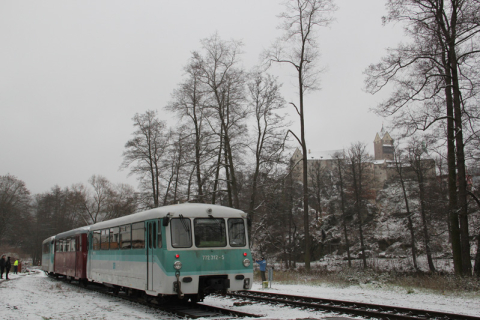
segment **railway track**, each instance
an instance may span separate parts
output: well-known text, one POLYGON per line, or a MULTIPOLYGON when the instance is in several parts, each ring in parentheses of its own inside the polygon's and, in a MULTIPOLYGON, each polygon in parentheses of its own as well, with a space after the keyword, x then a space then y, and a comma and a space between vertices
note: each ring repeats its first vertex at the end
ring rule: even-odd
POLYGON ((264 316, 240 311, 222 308, 201 303, 171 303, 161 304, 155 299, 153 297, 147 296, 132 297, 123 292, 116 292, 111 288, 106 287, 100 284, 92 283, 88 283, 86 286, 76 281, 71 282, 59 277, 58 280, 65 280, 63 282, 76 287, 80 287, 84 289, 97 292, 106 295, 122 299, 149 307, 153 309, 170 313, 177 316, 182 319, 194 319, 210 317, 221 317, 224 319, 229 319, 223 317, 242 318, 247 317, 256 318, 264 316))
POLYGON ((226 296, 257 302, 263 302, 291 306, 301 308, 306 308, 321 311, 333 312, 346 315, 362 316, 367 318, 395 320, 427 319, 450 320, 480 320, 480 317, 462 315, 433 311, 381 305, 354 302, 301 296, 271 293, 258 291, 249 291, 245 292, 230 293, 226 296))

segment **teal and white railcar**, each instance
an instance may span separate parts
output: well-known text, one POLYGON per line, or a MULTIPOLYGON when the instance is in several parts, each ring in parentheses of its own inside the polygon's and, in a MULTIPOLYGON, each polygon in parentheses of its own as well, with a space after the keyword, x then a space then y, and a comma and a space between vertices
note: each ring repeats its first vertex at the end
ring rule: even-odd
POLYGON ((221 206, 205 204, 181 204, 162 207, 95 224, 90 226, 87 271, 87 280, 100 283, 130 292, 143 292, 150 296, 163 297, 174 296, 200 302, 208 293, 246 290, 251 288, 253 278, 252 257, 249 249, 246 220, 246 215, 243 211, 221 206))
POLYGON ((53 274, 54 272, 54 266, 55 244, 55 236, 53 236, 46 239, 42 242, 42 261, 41 268, 45 273, 49 274, 53 274))

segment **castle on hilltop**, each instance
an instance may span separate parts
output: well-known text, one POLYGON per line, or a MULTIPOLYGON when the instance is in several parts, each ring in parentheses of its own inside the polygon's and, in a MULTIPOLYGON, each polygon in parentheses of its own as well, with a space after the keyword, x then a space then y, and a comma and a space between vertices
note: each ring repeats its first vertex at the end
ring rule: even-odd
MULTIPOLYGON (((398 176, 394 160, 394 141, 388 132, 382 127, 381 131, 376 133, 374 141, 374 157, 366 163, 366 171, 369 172, 372 178, 372 189, 378 190, 383 188, 386 181, 398 176)), ((309 183, 311 183, 317 173, 323 170, 331 170, 335 169, 339 161, 346 161, 346 150, 342 149, 325 151, 313 151, 309 148, 307 158, 307 167, 309 183)), ((290 161, 292 168, 292 177, 294 181, 303 182, 303 177, 302 154, 301 150, 297 148, 291 158, 290 161)), ((435 177, 435 164, 433 159, 426 159, 421 161, 427 162, 428 170, 427 175, 431 177, 435 177)))
POLYGON ((380 133, 381 134, 377 133, 374 140, 374 160, 394 160, 394 147, 393 145, 394 141, 391 137, 388 132, 386 132, 382 126, 380 133))

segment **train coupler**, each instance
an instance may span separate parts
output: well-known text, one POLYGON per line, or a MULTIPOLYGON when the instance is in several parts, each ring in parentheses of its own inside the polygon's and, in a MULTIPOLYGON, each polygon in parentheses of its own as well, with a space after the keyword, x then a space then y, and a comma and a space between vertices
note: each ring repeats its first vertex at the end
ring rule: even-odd
POLYGON ((180 272, 178 271, 176 271, 175 275, 177 280, 172 284, 174 285, 173 288, 174 292, 176 292, 179 299, 183 299, 184 297, 184 295, 181 290, 180 272))

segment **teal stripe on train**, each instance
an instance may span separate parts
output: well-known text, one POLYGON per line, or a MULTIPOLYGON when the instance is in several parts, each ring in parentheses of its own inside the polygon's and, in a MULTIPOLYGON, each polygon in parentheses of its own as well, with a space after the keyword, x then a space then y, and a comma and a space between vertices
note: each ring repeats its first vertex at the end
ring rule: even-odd
MULTIPOLYGON (((231 274, 252 272, 252 258, 249 250, 241 249, 220 249, 167 251, 163 249, 154 249, 154 262, 169 276, 175 275, 174 262, 178 260, 182 262, 182 267, 180 271, 182 275, 192 275, 231 274), (251 262, 250 267, 244 267, 243 261, 247 257, 251 262), (176 253, 180 255, 179 259, 175 258, 176 253), (242 255, 246 252, 247 256, 242 255)), ((133 249, 131 250, 97 250, 91 253, 90 257, 93 261, 97 260, 104 261, 112 261, 141 262, 146 263, 146 249, 133 249)))

